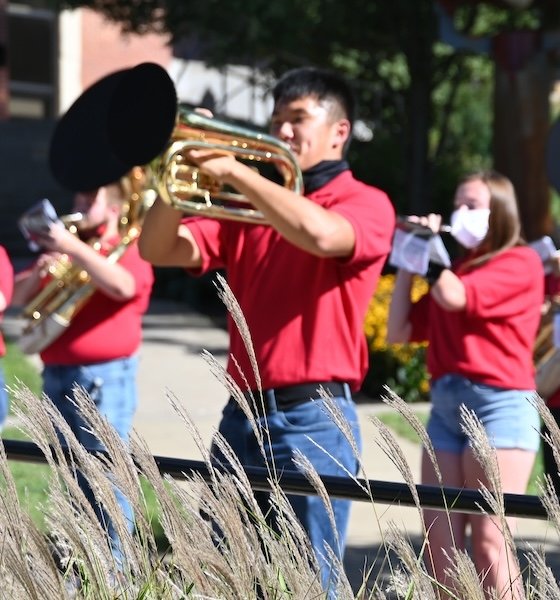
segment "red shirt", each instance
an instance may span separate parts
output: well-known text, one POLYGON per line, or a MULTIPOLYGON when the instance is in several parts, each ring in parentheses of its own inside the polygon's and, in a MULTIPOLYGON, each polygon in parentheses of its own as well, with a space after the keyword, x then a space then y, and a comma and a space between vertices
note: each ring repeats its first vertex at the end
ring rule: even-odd
MULTIPOLYGON (((9 305, 12 299, 14 280, 14 273, 12 264, 4 247, 0 245, 0 291, 4 296, 7 305, 9 305)), ((0 356, 5 356, 6 352, 5 342, 2 334, 0 332, 0 356)), ((3 312, 0 312, 0 323, 3 317, 3 312)))
MULTIPOLYGON (((309 199, 344 216, 354 227, 356 238, 355 253, 348 259, 318 258, 296 247, 287 241, 272 227, 206 219, 192 218, 185 221, 192 232, 201 252, 202 266, 195 274, 219 268, 226 268, 228 283, 239 303, 249 328, 263 389, 316 381, 347 381, 354 390, 359 389, 368 365, 368 353, 363 327, 365 315, 387 255, 390 250, 395 218, 393 207, 385 193, 354 179, 350 171, 344 171, 324 186, 309 195, 309 199)), ((229 316, 230 348, 229 373, 242 389, 255 388, 256 382, 244 342, 229 316)))
POLYGON ((535 389, 533 357, 533 347, 540 320, 540 311, 544 296, 544 275, 540 258, 531 248, 525 246, 509 249, 499 254, 483 265, 467 273, 458 274, 466 289, 466 310, 452 312, 443 309, 428 294, 412 307, 410 318, 412 325, 412 341, 429 341, 427 360, 429 373, 434 381, 445 374, 455 373, 485 384, 504 388, 531 390, 535 389))
MULTIPOLYGON (((553 274, 548 274, 545 278, 545 295, 548 297, 552 297, 557 296, 560 292, 560 277, 556 276, 553 274)), ((559 388, 552 394, 546 399, 547 406, 551 407, 556 408, 560 407, 560 380, 559 383, 559 388)))
POLYGON ((118 263, 133 275, 136 285, 136 294, 129 301, 117 301, 96 290, 70 324, 66 331, 40 354, 44 363, 50 365, 75 365, 96 363, 130 356, 137 350, 141 342, 141 334, 142 316, 147 309, 153 282, 153 273, 151 265, 139 257, 137 244, 132 244, 125 252, 118 263))

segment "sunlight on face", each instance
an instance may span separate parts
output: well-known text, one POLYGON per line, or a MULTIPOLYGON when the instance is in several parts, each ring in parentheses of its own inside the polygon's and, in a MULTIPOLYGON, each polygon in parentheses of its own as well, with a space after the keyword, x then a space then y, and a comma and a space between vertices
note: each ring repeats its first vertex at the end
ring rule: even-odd
POLYGON ((343 144, 343 139, 340 133, 339 121, 333 120, 328 102, 322 102, 311 95, 277 105, 274 110, 271 122, 271 133, 287 143, 297 158, 300 167, 303 171, 307 170, 323 160, 334 160, 342 158, 343 144))

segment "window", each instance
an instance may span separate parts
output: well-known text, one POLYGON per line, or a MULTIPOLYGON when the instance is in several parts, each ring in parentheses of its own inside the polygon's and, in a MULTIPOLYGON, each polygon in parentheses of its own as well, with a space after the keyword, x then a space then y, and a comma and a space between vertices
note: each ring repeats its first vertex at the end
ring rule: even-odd
POLYGON ((9 111, 10 117, 35 118, 54 117, 56 86, 55 66, 56 38, 56 16, 53 11, 33 8, 25 5, 9 3, 8 8, 8 50, 7 57, 9 73, 9 88, 10 94, 9 111))

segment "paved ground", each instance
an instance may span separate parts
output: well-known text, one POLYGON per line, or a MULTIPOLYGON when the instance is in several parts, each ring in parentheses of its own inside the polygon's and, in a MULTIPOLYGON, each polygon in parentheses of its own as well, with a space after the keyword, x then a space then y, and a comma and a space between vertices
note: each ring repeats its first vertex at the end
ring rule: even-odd
MULTIPOLYGON (((227 392, 211 373, 200 353, 205 349, 224 365, 227 354, 227 333, 204 315, 191 312, 184 305, 163 301, 154 301, 144 319, 144 334, 139 381, 140 400, 135 422, 135 429, 147 442, 154 454, 200 460, 200 454, 189 434, 169 403, 167 395, 172 394, 185 407, 195 422, 204 441, 208 445, 227 397, 227 392)), ((419 546, 421 539, 418 513, 414 508, 355 502, 353 507, 345 562, 349 576, 355 587, 361 583, 364 567, 376 563, 378 570, 383 561, 376 556, 383 556, 383 541, 388 523, 392 521, 419 546)), ((402 482, 403 478, 391 461, 379 448, 376 442, 379 436, 369 417, 388 408, 382 403, 360 402, 358 406, 364 444, 363 460, 367 479, 402 482)), ((556 534, 547 522, 523 519, 520 523, 518 535, 521 550, 524 541, 545 545, 549 563, 560 576, 560 548, 556 534)), ((398 440, 415 480, 419 481, 420 450, 418 446, 405 440, 398 440)), ((4 326, 13 333, 22 324, 16 319, 8 318, 4 326)), ((374 568, 373 578, 378 575, 374 568)))

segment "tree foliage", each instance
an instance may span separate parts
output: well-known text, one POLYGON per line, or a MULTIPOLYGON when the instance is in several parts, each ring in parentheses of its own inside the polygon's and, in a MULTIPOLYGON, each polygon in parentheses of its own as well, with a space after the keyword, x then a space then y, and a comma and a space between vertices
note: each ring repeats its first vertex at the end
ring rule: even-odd
POLYGON ((497 0, 488 4, 466 0, 449 0, 438 3, 434 0, 353 0, 345 2, 338 0, 284 0, 278 3, 267 0, 207 0, 203 2, 184 0, 49 0, 61 8, 91 7, 118 23, 128 32, 168 32, 179 50, 186 39, 190 49, 196 48, 207 63, 216 66, 235 63, 249 64, 276 74, 294 66, 311 65, 334 67, 345 73, 354 83, 360 103, 360 117, 370 124, 375 134, 371 142, 354 144, 352 158, 361 177, 388 190, 400 211, 419 213, 436 208, 449 197, 459 172, 489 163, 491 152, 491 63, 488 57, 453 49, 439 42, 439 23, 435 8, 453 5, 455 25, 463 34, 477 36, 493 34, 507 27, 540 27, 544 21, 560 21, 555 1, 534 0, 531 8, 520 12, 497 0))

